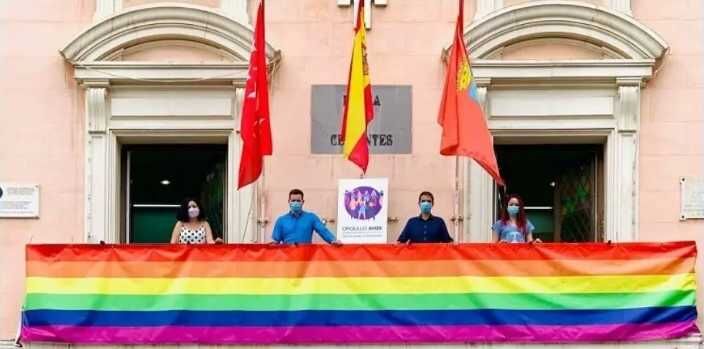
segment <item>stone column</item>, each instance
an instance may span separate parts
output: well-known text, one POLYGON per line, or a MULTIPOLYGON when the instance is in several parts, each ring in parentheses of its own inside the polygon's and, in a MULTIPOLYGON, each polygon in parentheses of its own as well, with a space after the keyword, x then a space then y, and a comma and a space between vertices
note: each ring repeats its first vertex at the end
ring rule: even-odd
MULTIPOLYGON (((463 185, 464 209, 464 216, 467 223, 463 225, 464 231, 465 241, 470 242, 483 242, 490 241, 491 237, 490 229, 492 224, 493 212, 493 195, 494 187, 492 178, 486 172, 486 171, 469 158, 462 157, 463 166, 468 176, 468 185, 463 185)), ((478 97, 486 118, 491 113, 488 109, 487 97, 488 87, 491 81, 490 78, 476 78, 478 97)))
POLYGON ((108 149, 109 141, 107 131, 108 108, 107 103, 107 94, 109 85, 107 81, 93 81, 82 84, 85 88, 86 136, 85 169, 86 173, 85 188, 85 238, 87 243, 93 243, 101 241, 114 242, 109 240, 107 235, 109 230, 108 185, 108 149))
POLYGON ((617 195, 616 206, 612 207, 610 217, 613 222, 611 231, 607 233, 608 239, 621 242, 637 240, 638 218, 638 137, 640 113, 640 92, 643 81, 639 78, 618 78, 617 82, 618 92, 616 110, 617 129, 615 136, 615 151, 613 165, 615 167, 613 173, 615 181, 615 193, 607 193, 607 195, 617 195))

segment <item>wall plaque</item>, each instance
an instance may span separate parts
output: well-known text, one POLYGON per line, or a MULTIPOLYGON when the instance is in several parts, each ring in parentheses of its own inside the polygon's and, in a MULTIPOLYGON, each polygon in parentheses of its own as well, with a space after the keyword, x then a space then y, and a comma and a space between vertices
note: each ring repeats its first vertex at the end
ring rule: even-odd
MULTIPOLYGON (((374 105, 375 116, 368 129, 368 137, 371 154, 411 154, 411 86, 403 85, 404 86, 373 85, 372 90, 374 105)), ((311 102, 311 150, 313 154, 342 154, 341 127, 343 106, 346 89, 346 85, 312 85, 311 102)))
POLYGON ((681 196, 681 201, 680 220, 695 219, 704 219, 704 178, 686 177, 682 177, 680 180, 681 196))
POLYGON ((39 217, 39 185, 29 184, 5 183, 0 182, 0 218, 34 218, 39 217))

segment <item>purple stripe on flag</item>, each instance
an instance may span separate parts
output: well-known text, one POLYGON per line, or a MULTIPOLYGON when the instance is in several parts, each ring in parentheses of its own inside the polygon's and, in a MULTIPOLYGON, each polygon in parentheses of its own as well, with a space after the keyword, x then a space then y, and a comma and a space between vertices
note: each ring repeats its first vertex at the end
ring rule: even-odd
POLYGON ((510 325, 492 326, 328 326, 266 327, 178 327, 174 326, 154 327, 103 327, 55 326, 23 327, 22 332, 22 340, 30 342, 58 342, 81 343, 122 344, 157 344, 180 343, 225 344, 271 344, 275 343, 296 344, 329 343, 343 344, 356 343, 422 343, 445 342, 511 342, 515 343, 544 342, 552 343, 661 340, 680 337, 699 332, 694 321, 672 323, 560 326, 510 325))

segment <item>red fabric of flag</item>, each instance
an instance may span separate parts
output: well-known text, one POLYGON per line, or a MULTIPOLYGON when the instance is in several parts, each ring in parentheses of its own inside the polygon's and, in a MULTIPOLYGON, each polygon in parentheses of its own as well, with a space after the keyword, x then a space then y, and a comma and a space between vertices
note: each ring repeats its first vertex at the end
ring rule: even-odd
POLYGON ((253 46, 250 58, 249 72, 245 87, 243 106, 241 116, 240 134, 242 141, 242 151, 240 161, 238 185, 239 189, 257 180, 261 174, 263 166, 263 155, 272 155, 272 142, 270 120, 266 58, 266 50, 264 16, 264 0, 262 0, 259 5, 254 31, 253 46))
POLYGON ((478 97, 476 83, 473 77, 469 60, 463 38, 463 0, 459 1, 459 11, 453 43, 449 56, 447 74, 438 117, 438 123, 443 127, 440 151, 441 155, 457 155, 471 157, 492 176, 498 185, 504 185, 503 179, 501 178, 493 147, 493 141, 481 108, 478 97))

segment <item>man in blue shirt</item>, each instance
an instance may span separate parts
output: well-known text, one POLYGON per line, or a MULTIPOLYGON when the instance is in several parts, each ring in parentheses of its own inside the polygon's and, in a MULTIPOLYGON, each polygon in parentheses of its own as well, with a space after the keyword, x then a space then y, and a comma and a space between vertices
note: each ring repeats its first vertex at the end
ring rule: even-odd
POLYGON ((278 244, 308 244, 312 242, 312 234, 314 230, 327 242, 334 245, 342 245, 314 213, 303 211, 304 195, 302 191, 298 189, 294 189, 289 192, 289 205, 290 211, 277 219, 272 234, 273 243, 278 244))
POLYGON ((434 200, 432 193, 425 191, 419 195, 419 201, 420 215, 409 219, 406 225, 398 238, 398 242, 403 243, 448 243, 453 241, 449 234, 445 223, 442 218, 432 215, 431 211, 434 200))

